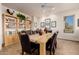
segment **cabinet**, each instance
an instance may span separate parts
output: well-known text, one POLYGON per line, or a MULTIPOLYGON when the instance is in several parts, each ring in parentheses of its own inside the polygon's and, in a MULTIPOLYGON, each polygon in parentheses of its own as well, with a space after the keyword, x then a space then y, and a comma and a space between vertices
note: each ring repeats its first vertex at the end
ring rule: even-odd
POLYGON ((19 38, 17 32, 22 31, 20 30, 24 30, 31 29, 31 21, 29 20, 24 21, 20 21, 19 18, 18 18, 15 16, 7 14, 3 14, 2 16, 3 22, 3 36, 4 40, 3 41, 3 45, 6 46, 17 43, 18 41, 19 43, 19 38))
POLYGON ((5 14, 1 15, 3 16, 3 38, 4 38, 3 42, 4 46, 7 46, 13 44, 17 42, 17 17, 11 15, 5 14))

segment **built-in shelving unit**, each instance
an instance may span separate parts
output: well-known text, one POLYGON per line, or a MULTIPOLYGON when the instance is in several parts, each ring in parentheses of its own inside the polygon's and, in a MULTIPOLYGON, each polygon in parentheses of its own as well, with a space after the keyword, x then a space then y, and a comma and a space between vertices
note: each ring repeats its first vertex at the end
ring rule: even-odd
POLYGON ((3 15, 3 32, 4 42, 3 40, 4 44, 3 42, 4 46, 7 46, 18 42, 18 36, 17 32, 21 31, 22 30, 26 30, 31 28, 31 21, 30 20, 20 21, 19 18, 18 18, 15 16, 7 14, 3 14, 2 17, 3 15))
POLYGON ((11 44, 16 43, 17 39, 16 41, 17 37, 16 34, 17 36, 17 17, 7 14, 3 14, 3 33, 4 41, 4 45, 7 46, 11 44))

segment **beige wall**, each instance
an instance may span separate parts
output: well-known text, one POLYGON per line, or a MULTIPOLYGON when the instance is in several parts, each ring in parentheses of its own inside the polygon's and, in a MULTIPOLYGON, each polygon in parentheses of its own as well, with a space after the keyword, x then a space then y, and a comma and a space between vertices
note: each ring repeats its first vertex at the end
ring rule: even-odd
POLYGON ((79 9, 75 9, 77 10, 71 10, 65 11, 61 13, 58 14, 58 21, 57 19, 58 23, 58 27, 57 30, 58 28, 60 32, 59 35, 60 38, 69 39, 70 40, 79 41, 79 27, 77 25, 77 20, 79 17, 79 9), (75 15, 74 24, 74 33, 65 33, 63 32, 65 24, 64 26, 64 16, 68 16, 69 15, 75 15))
MULTIPOLYGON (((50 18, 54 21, 54 19, 57 23, 56 24, 56 28, 52 28, 52 31, 55 32, 56 30, 60 30, 59 31, 58 39, 59 38, 70 40, 79 41, 79 27, 77 25, 77 20, 79 17, 79 9, 74 9, 76 10, 72 9, 74 10, 69 10, 58 13, 54 14, 50 14, 50 15, 46 17, 44 15, 40 20, 40 22, 43 21, 45 20, 43 19, 50 18), (64 16, 68 16, 69 15, 75 15, 74 26, 74 33, 64 33, 63 29, 64 30, 65 23, 64 25, 64 16)), ((41 27, 40 26, 40 28, 41 28, 41 27)))
POLYGON ((40 18, 38 17, 33 16, 32 19, 32 28, 30 29, 35 30, 38 28, 40 28, 40 18))
POLYGON ((2 33, 2 11, 1 2, 0 4, 0 51, 2 48, 2 44, 3 40, 2 33))

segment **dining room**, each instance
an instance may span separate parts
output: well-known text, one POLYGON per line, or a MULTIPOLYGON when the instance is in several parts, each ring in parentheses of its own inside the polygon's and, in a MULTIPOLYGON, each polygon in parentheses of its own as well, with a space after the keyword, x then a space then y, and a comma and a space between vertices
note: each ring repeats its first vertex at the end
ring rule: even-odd
POLYGON ((1 6, 0 15, 1 15, 0 18, 0 33, 1 31, 0 36, 0 55, 79 55, 79 35, 78 37, 79 33, 79 3, 1 3, 0 6, 1 6))

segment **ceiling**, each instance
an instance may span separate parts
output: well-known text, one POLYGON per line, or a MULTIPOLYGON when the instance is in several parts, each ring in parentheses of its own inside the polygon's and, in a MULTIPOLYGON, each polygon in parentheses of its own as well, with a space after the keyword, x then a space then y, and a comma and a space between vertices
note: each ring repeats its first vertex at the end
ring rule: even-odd
POLYGON ((78 9, 79 8, 79 4, 77 3, 2 3, 2 5, 3 5, 10 8, 17 10, 30 15, 33 16, 42 16, 43 14, 46 15, 53 13, 57 13, 62 12, 68 10, 74 9, 78 9), (42 6, 43 5, 45 6, 42 6), (53 8, 53 9, 52 10, 52 8, 53 8))

